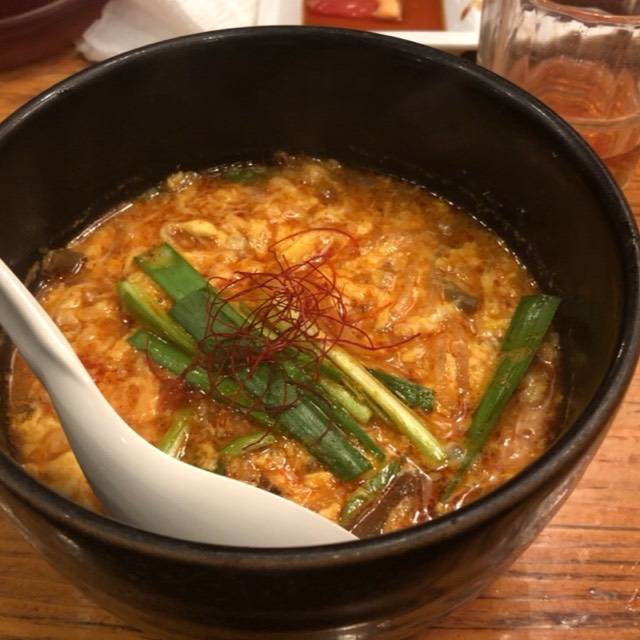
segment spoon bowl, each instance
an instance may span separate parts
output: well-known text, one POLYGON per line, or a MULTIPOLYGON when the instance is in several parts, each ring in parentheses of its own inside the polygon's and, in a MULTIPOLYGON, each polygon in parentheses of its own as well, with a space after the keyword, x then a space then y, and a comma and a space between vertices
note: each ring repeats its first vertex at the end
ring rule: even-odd
POLYGON ((131 429, 106 400, 62 333, 38 302, 4 262, 0 260, 0 322, 20 352, 47 389, 73 451, 92 488, 112 517, 145 530, 190 541, 253 547, 294 547, 352 541, 357 538, 335 523, 293 502, 247 484, 183 463, 160 451, 131 429))

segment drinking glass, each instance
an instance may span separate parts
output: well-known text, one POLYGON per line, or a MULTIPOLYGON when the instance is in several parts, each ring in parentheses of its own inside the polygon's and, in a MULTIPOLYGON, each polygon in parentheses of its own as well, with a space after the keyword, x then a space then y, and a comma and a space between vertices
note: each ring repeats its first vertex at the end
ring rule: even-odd
POLYGON ((623 186, 632 175, 640 154, 640 0, 484 0, 478 58, 480 64, 509 79, 538 97, 568 121, 603 159, 618 182, 623 186))

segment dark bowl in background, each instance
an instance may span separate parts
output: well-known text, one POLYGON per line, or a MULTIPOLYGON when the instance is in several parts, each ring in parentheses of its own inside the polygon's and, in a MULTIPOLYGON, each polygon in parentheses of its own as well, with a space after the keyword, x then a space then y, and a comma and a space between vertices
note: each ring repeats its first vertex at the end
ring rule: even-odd
POLYGON ((287 27, 200 34, 140 49, 86 70, 36 98, 0 126, 0 188, 5 229, 0 238, 0 255, 23 277, 45 247, 59 246, 109 207, 146 189, 177 168, 196 169, 238 160, 267 160, 278 149, 337 159, 416 181, 460 205, 501 234, 548 290, 564 297, 558 322, 562 336, 569 396, 562 433, 542 458, 499 490, 454 514, 395 534, 347 545, 293 550, 256 550, 189 543, 139 531, 83 510, 32 480, 8 455, 0 454, 0 501, 31 542, 85 593, 126 620, 169 637, 240 639, 406 638, 478 592, 531 543, 577 481, 601 440, 631 377, 638 352, 638 238, 632 217, 620 192, 596 156, 564 122, 518 88, 462 59, 404 41, 360 32, 287 27))
POLYGON ((100 16, 101 10, 108 0, 0 0, 0 69, 13 67, 35 61, 54 53, 77 40, 89 25, 100 16))

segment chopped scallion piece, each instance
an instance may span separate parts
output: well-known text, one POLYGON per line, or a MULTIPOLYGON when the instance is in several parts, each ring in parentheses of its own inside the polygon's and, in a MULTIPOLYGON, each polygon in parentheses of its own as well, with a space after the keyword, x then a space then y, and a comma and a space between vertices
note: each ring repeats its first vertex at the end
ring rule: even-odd
POLYGON ((139 286, 127 280, 118 282, 117 288, 119 297, 124 307, 146 327, 160 334, 189 354, 194 354, 196 349, 195 342, 185 330, 169 316, 167 312, 148 294, 139 286))
POLYGON ((301 384, 306 391, 308 398, 321 408, 332 420, 340 430, 352 436, 379 460, 383 460, 387 457, 384 452, 371 436, 361 427, 336 399, 333 395, 328 396, 323 395, 323 388, 311 376, 297 368, 296 363, 291 361, 283 363, 286 374, 295 382, 301 384))
POLYGON ((265 405, 278 411, 277 422, 285 433, 302 443, 309 452, 339 477, 346 480, 352 479, 371 469, 372 465, 332 424, 324 409, 316 404, 303 390, 285 380, 282 372, 276 369, 271 371, 268 366, 263 364, 257 367, 252 375, 247 374, 242 379, 245 389, 256 398, 260 398, 265 405), (288 407, 283 412, 281 407, 288 407))
POLYGON ((501 414, 526 373, 550 326, 561 300, 554 296, 541 294, 523 297, 515 311, 503 342, 498 362, 493 376, 473 416, 471 424, 465 436, 466 450, 462 463, 445 489, 441 498, 442 503, 448 501, 464 476, 482 450, 493 431, 501 414))
POLYGON ((174 346, 154 335, 144 331, 139 331, 129 337, 128 341, 134 348, 145 353, 159 366, 178 376, 184 375, 185 381, 193 387, 212 395, 217 401, 233 406, 247 415, 260 424, 272 428, 276 422, 264 412, 253 410, 253 402, 238 386, 237 382, 229 378, 221 378, 216 381, 215 390, 211 392, 211 382, 205 369, 193 365, 191 357, 174 346))
POLYGON ((172 247, 165 243, 155 247, 149 251, 136 257, 136 262, 140 268, 160 286, 172 300, 177 301, 192 292, 206 287, 209 282, 195 269, 172 247))
POLYGON ((158 445, 158 448, 165 453, 173 457, 180 458, 182 454, 189 432, 190 427, 194 417, 193 411, 189 409, 185 409, 177 412, 173 418, 169 428, 158 445))
POLYGON ((253 433, 241 436, 235 439, 223 447, 219 452, 219 458, 227 461, 247 453, 265 448, 274 444, 277 440, 274 435, 266 431, 258 431, 253 433))
POLYGON ((331 396, 352 416, 361 423, 366 425, 371 420, 372 412, 370 408, 356 399, 350 392, 350 391, 340 384, 332 380, 325 377, 320 377, 318 381, 319 385, 331 396))
POLYGON ((317 402, 320 406, 343 432, 353 436, 363 447, 374 455, 379 460, 383 461, 386 457, 385 453, 372 437, 362 428, 342 406, 318 395, 317 402))
POLYGON ((378 369, 368 369, 369 372, 409 406, 426 411, 432 411, 435 397, 434 391, 431 389, 409 380, 378 369))
POLYGON ((348 527, 361 510, 372 503, 389 485, 399 473, 401 467, 401 463, 400 459, 396 458, 378 470, 376 474, 364 482, 347 498, 340 515, 340 525, 348 527))
POLYGON ((423 457, 426 463, 433 468, 441 468, 446 462, 447 458, 445 450, 420 419, 403 403, 378 380, 368 372, 366 368, 345 350, 338 345, 334 345, 326 354, 359 389, 372 400, 402 433, 406 435, 423 457))
MULTIPOLYGON (((254 375, 243 377, 243 388, 239 389, 236 381, 226 378, 216 381, 215 398, 241 410, 259 423, 269 427, 277 422, 285 433, 300 442, 319 460, 342 479, 352 479, 372 468, 370 462, 335 429, 323 411, 304 398, 297 389, 283 381, 277 382, 264 367, 258 367, 254 375), (278 414, 275 419, 262 411, 252 410, 254 401, 244 396, 250 392, 254 398, 261 398, 266 405, 279 409, 291 402, 291 407, 278 414)), ((187 382, 204 390, 210 390, 210 380, 205 370, 197 367, 190 369, 191 359, 179 350, 156 336, 145 332, 138 332, 129 338, 129 342, 136 348, 147 353, 156 363, 178 375, 184 374, 187 382)))

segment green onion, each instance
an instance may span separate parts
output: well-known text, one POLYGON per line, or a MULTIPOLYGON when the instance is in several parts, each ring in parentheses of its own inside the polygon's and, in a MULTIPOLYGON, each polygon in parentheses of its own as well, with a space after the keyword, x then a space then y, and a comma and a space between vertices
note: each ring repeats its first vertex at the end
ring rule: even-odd
MULTIPOLYGON (((370 463, 336 431, 331 429, 330 419, 322 409, 314 411, 311 405, 305 415, 315 415, 315 420, 310 427, 315 436, 311 436, 309 432, 288 415, 290 411, 296 416, 295 405, 278 416, 278 423, 284 426, 288 434, 304 444, 311 453, 338 475, 343 478, 350 478, 371 468, 370 463), (319 421, 325 421, 324 429, 319 429, 319 421), (321 438, 320 446, 314 441, 314 437, 321 438), (342 448, 342 452, 335 450, 342 448), (330 440, 330 444, 324 445, 330 440)), ((221 316, 220 309, 212 313, 212 306, 218 304, 228 305, 208 290, 198 290, 190 293, 177 302, 170 312, 171 316, 197 340, 204 351, 211 351, 215 346, 215 340, 206 337, 212 322, 217 332, 224 332, 232 329, 221 316)), ((254 397, 274 409, 293 404, 310 405, 310 400, 304 397, 296 386, 284 381, 279 371, 260 365, 252 375, 243 378, 244 387, 252 393, 254 397)), ((368 435, 356 425, 355 432, 371 446, 375 447, 375 454, 379 456, 384 454, 368 435)), ((344 421, 344 416, 337 411, 336 415, 344 421)))
POLYGON ((370 408, 356 399, 345 387, 331 379, 324 377, 319 377, 318 384, 348 412, 354 418, 363 424, 367 424, 371 420, 372 412, 370 408))
POLYGON ((252 375, 247 374, 241 378, 246 390, 260 400, 268 407, 280 412, 277 418, 277 422, 285 433, 302 443, 310 453, 342 479, 350 480, 373 468, 370 462, 333 427, 325 411, 319 407, 301 389, 285 380, 282 372, 264 364, 258 366, 252 375), (282 407, 288 407, 285 411, 281 411, 282 407))
POLYGON ((426 411, 432 411, 433 409, 435 395, 433 390, 414 382, 377 369, 368 369, 369 372, 397 396, 409 406, 426 411))
POLYGON ((513 316, 502 345, 498 362, 493 376, 473 416, 471 424, 465 436, 466 452, 461 464, 442 494, 441 501, 446 502, 452 495, 459 483, 482 450, 493 431, 505 407, 526 373, 548 330, 561 300, 554 296, 539 294, 522 298, 513 316))
POLYGON ((401 465, 401 460, 397 458, 392 460, 386 465, 381 468, 376 474, 361 484, 347 499, 342 509, 339 521, 342 526, 347 527, 351 524, 354 518, 363 509, 374 501, 390 484, 399 473, 401 465))
POLYGON ((226 303, 220 303, 217 297, 207 289, 200 289, 189 293, 175 303, 169 313, 172 319, 180 325, 199 343, 202 350, 210 353, 216 342, 215 338, 207 337, 209 333, 213 331, 224 334, 231 334, 239 327, 222 312, 223 306, 230 306, 226 303))
POLYGON ((365 367, 339 345, 335 345, 328 351, 327 356, 334 362, 353 383, 373 401, 401 432, 405 434, 421 454, 428 465, 434 468, 440 468, 446 463, 447 457, 444 449, 419 418, 391 392, 365 369, 365 367))
MULTIPOLYGON (((322 358, 318 364, 320 373, 326 378, 335 382, 342 382, 343 378, 342 374, 339 369, 332 364, 327 358, 322 358)), ((298 358, 301 363, 305 360, 300 357, 306 355, 301 351, 298 358)))
POLYGON ((313 395, 307 394, 306 398, 320 408, 343 433, 350 435, 379 460, 383 462, 386 458, 385 453, 377 443, 351 416, 344 408, 316 391, 313 395))
POLYGON ((118 283, 117 288, 118 294, 124 307, 145 326, 161 335, 188 353, 194 355, 196 348, 195 342, 185 330, 169 316, 167 312, 149 295, 140 287, 130 281, 124 280, 118 283))
MULTIPOLYGON (((170 312, 171 319, 183 327, 198 341, 204 340, 210 330, 220 333, 231 333, 245 324, 250 310, 244 309, 237 309, 218 294, 214 287, 177 252, 169 244, 163 244, 136 258, 138 264, 176 303, 170 312), (213 318, 214 324, 210 326, 213 318)), ((331 385, 331 380, 340 380, 341 374, 337 368, 325 359, 320 364, 323 381, 327 382, 327 391, 332 397, 357 419, 366 424, 370 418, 370 410, 343 387, 331 385)), ((300 351, 292 349, 291 357, 301 369, 315 362, 312 357, 300 351)), ((204 351, 210 351, 215 341, 209 337, 206 344, 201 346, 204 351)), ((267 336, 271 333, 269 329, 263 328, 267 336)))
MULTIPOLYGON (((334 428, 323 411, 304 399, 298 389, 277 378, 262 365, 251 377, 247 373, 242 379, 243 389, 239 388, 236 381, 226 378, 216 381, 215 398, 242 410, 252 419, 266 426, 274 425, 274 419, 262 411, 248 411, 255 402, 246 396, 246 391, 272 409, 278 409, 290 403, 295 403, 276 417, 277 422, 286 434, 302 443, 310 453, 341 478, 349 480, 371 469, 370 462, 334 428)), ((204 369, 198 367, 188 368, 193 365, 191 358, 172 345, 149 333, 140 331, 129 338, 129 342, 136 348, 147 353, 155 363, 177 375, 185 374, 185 380, 190 384, 205 391, 210 391, 209 377, 204 369)))
POLYGON ((277 440, 275 436, 265 431, 259 431, 247 435, 238 437, 219 451, 217 464, 214 472, 220 475, 226 475, 226 466, 229 461, 242 455, 249 452, 256 451, 274 444, 277 440))
POLYGON ((343 407, 336 403, 332 402, 328 399, 322 398, 320 405, 339 428, 344 432, 354 437, 364 448, 372 453, 378 460, 383 461, 386 459, 385 453, 377 443, 352 417, 343 407))
POLYGON ((316 383, 310 375, 299 370, 292 361, 285 361, 283 365, 285 372, 293 381, 302 385, 306 391, 308 398, 322 409, 342 431, 352 436, 367 450, 374 454, 377 459, 383 460, 387 457, 384 452, 375 441, 352 417, 345 409, 332 398, 323 395, 320 383, 316 383))
MULTIPOLYGON (((224 323, 230 328, 243 326, 245 320, 243 315, 231 305, 225 301, 203 276, 169 244, 164 243, 137 257, 136 262, 144 272, 156 282, 167 294, 171 299, 178 303, 191 294, 199 291, 201 296, 207 300, 207 305, 220 305, 220 321, 224 323)), ((205 306, 202 311, 210 311, 210 307, 205 306)))
MULTIPOLYGON (((315 360, 310 354, 291 348, 283 352, 283 361, 290 376, 295 380, 304 384, 312 384, 320 397, 324 397, 322 390, 328 394, 327 399, 332 405, 336 405, 361 422, 367 424, 371 418, 372 412, 368 405, 356 398, 354 394, 341 383, 343 374, 325 358, 315 360), (316 372, 321 374, 316 381, 316 372)), ((263 334, 268 338, 274 338, 278 334, 267 328, 263 328, 263 334)))
MULTIPOLYGON (((244 391, 277 413, 277 422, 287 434, 300 442, 319 460, 341 478, 351 479, 370 469, 372 464, 333 426, 330 416, 333 410, 319 407, 297 387, 284 380, 277 367, 260 365, 251 375, 239 373, 244 391)), ((245 316, 220 296, 199 273, 172 248, 166 244, 153 249, 137 259, 138 263, 144 271, 176 301, 170 312, 170 317, 179 324, 197 341, 204 352, 210 352, 214 349, 217 339, 208 336, 212 333, 232 333, 246 322, 245 316)), ((371 443, 370 436, 361 430, 360 437, 371 443)), ((374 442, 377 456, 384 455, 374 442)), ((251 335, 243 339, 252 340, 251 335)))
POLYGON ((194 415, 192 410, 185 409, 177 412, 173 418, 169 428, 158 445, 158 448, 165 453, 173 457, 180 458, 183 450, 194 415))
MULTIPOLYGON (((318 382, 332 398, 335 402, 340 405, 355 418, 366 424, 371 419, 371 411, 367 405, 357 400, 350 391, 340 384, 342 377, 341 371, 325 358, 319 359, 307 352, 291 347, 282 352, 283 360, 287 365, 289 374, 295 379, 306 384, 312 383, 312 374, 317 366, 321 375, 318 382)), ((202 319, 194 320, 193 316, 199 316, 204 305, 201 301, 188 300, 173 314, 183 322, 191 323, 195 330, 196 325, 202 326, 202 319)), ((240 323, 236 322, 237 328, 250 320, 252 310, 240 301, 236 309, 243 315, 240 323)), ((278 334, 269 327, 263 326, 260 333, 269 339, 275 339, 278 334)), ((216 323, 216 330, 225 331, 226 325, 221 328, 220 323, 216 323)), ((216 300, 212 303, 216 305, 221 298, 216 300)), ((313 351, 313 346, 309 344, 309 350, 313 351)), ((217 309, 218 314, 223 309, 217 309)))
MULTIPOLYGON (((301 369, 307 369, 312 368, 312 372, 317 366, 321 375, 335 382, 339 383, 343 381, 343 377, 342 372, 338 368, 325 358, 320 359, 315 355, 309 352, 313 351, 313 346, 309 345, 307 350, 298 350, 291 347, 291 355, 301 369)), ((274 331, 272 335, 277 335, 274 331)), ((272 332, 266 332, 267 335, 272 332)), ((284 353, 288 355, 289 352, 284 353)))
POLYGON ((169 297, 175 301, 179 300, 193 291, 207 287, 208 281, 168 244, 164 243, 135 258, 136 264, 166 292, 169 297))
MULTIPOLYGON (((405 434, 422 455, 426 463, 434 468, 440 468, 445 465, 447 458, 446 452, 438 441, 431 433, 423 422, 398 397, 379 381, 358 361, 339 345, 333 345, 326 355, 341 371, 346 378, 343 382, 365 395, 369 401, 369 405, 373 411, 385 421, 395 425, 398 430, 405 434)), ((321 330, 316 328, 318 337, 322 335, 321 330)))
POLYGON ((211 384, 209 376, 204 368, 193 365, 193 361, 191 357, 174 346, 154 335, 144 331, 139 331, 129 337, 128 341, 134 348, 145 353, 159 366, 178 376, 184 375, 184 379, 189 385, 206 393, 210 393, 218 402, 233 406, 249 416, 255 421, 265 426, 271 427, 275 426, 275 421, 264 412, 252 410, 254 401, 246 396, 235 380, 225 377, 216 380, 215 390, 211 393, 211 384))
POLYGON ((265 448, 277 442, 277 438, 273 435, 266 431, 258 431, 250 434, 241 436, 235 439, 223 447, 219 452, 219 458, 227 461, 247 453, 265 448))
POLYGON ((181 376, 186 372, 185 379, 191 386, 207 393, 210 391, 210 383, 208 373, 202 367, 192 367, 192 357, 178 348, 155 335, 146 331, 140 330, 129 337, 128 341, 135 349, 147 353, 151 360, 162 368, 166 369, 177 376, 181 376))
POLYGON ((297 404, 283 413, 278 418, 278 423, 285 432, 304 444, 308 451, 342 480, 351 480, 361 475, 372 468, 371 463, 334 428, 324 412, 307 400, 297 404))

